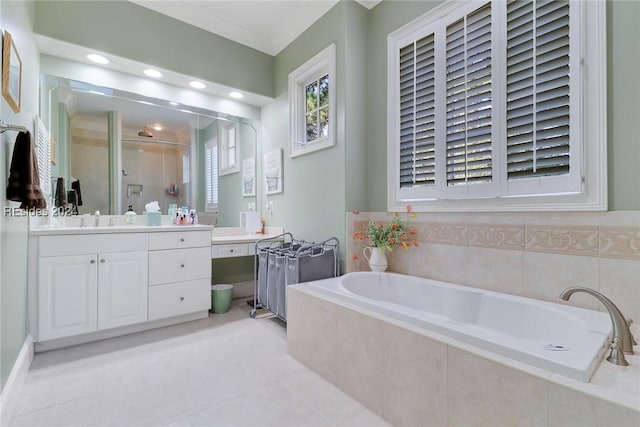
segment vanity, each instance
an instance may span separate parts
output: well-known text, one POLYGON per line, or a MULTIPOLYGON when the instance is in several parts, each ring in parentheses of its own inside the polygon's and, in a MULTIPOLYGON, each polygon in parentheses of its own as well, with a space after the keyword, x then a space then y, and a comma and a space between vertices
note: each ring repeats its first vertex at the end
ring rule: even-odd
POLYGON ((210 306, 212 227, 203 225, 177 226, 165 225, 160 226, 72 227, 31 229, 29 240, 29 286, 30 322, 37 352, 106 338, 207 317, 210 306))

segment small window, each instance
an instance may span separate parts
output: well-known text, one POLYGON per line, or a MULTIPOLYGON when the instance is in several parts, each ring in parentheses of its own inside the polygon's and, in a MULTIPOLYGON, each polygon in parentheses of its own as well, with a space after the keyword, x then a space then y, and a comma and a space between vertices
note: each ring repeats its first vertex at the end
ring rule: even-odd
POLYGON ((335 46, 333 44, 292 72, 289 76, 290 137, 290 156, 294 157, 335 145, 335 46))
POLYGON ((237 125, 234 123, 222 123, 219 128, 220 142, 221 140, 220 149, 220 175, 224 175, 239 172, 238 149, 237 134, 238 136, 237 125))
POLYGON ((213 138, 205 143, 205 212, 217 212, 218 206, 218 184, 219 176, 218 143, 217 138, 213 138))

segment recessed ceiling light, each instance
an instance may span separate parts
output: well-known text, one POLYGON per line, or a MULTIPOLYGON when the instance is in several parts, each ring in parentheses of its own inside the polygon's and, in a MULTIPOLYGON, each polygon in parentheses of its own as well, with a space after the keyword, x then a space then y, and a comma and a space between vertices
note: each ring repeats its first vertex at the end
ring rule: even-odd
POLYGON ((161 125, 159 124, 155 124, 153 127, 153 129, 157 131, 161 131, 163 129, 161 125))
POLYGON ((145 69, 144 72, 144 74, 150 77, 154 78, 158 78, 162 77, 162 73, 154 69, 145 69))
POLYGON ((171 101, 170 100, 169 104, 175 106, 179 105, 179 103, 171 101))
POLYGON ((88 92, 93 94, 105 96, 106 94, 102 92, 93 90, 88 90, 90 91, 88 92))
POLYGON ((229 96, 236 99, 240 99, 244 97, 245 96, 241 93, 236 91, 234 91, 230 93, 229 92, 229 96))
POLYGON ((108 64, 110 61, 105 57, 101 55, 97 54, 88 54, 86 57, 91 61, 95 63, 102 64, 108 64))
POLYGON ((137 102, 139 102, 139 103, 147 105, 154 105, 153 103, 146 101, 141 100, 137 102))
POLYGON ((202 89, 206 88, 206 85, 204 83, 197 81, 192 81, 191 83, 190 81, 190 86, 197 89, 202 89))

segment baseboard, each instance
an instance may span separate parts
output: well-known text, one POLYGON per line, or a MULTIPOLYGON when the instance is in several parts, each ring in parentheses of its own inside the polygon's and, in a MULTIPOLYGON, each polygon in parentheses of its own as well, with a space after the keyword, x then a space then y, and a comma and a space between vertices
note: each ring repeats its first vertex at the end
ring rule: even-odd
POLYGON ((0 426, 4 427, 8 426, 19 399, 22 389, 27 377, 28 372, 34 356, 34 343, 31 335, 27 336, 6 383, 0 394, 0 426))

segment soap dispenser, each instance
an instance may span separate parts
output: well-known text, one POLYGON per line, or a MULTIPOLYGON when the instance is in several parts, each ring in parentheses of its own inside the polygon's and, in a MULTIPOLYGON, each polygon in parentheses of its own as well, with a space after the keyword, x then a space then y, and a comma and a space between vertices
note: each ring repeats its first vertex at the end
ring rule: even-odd
POLYGON ((136 222, 136 214, 133 210, 132 205, 129 205, 127 211, 124 215, 126 224, 135 224, 136 222))

